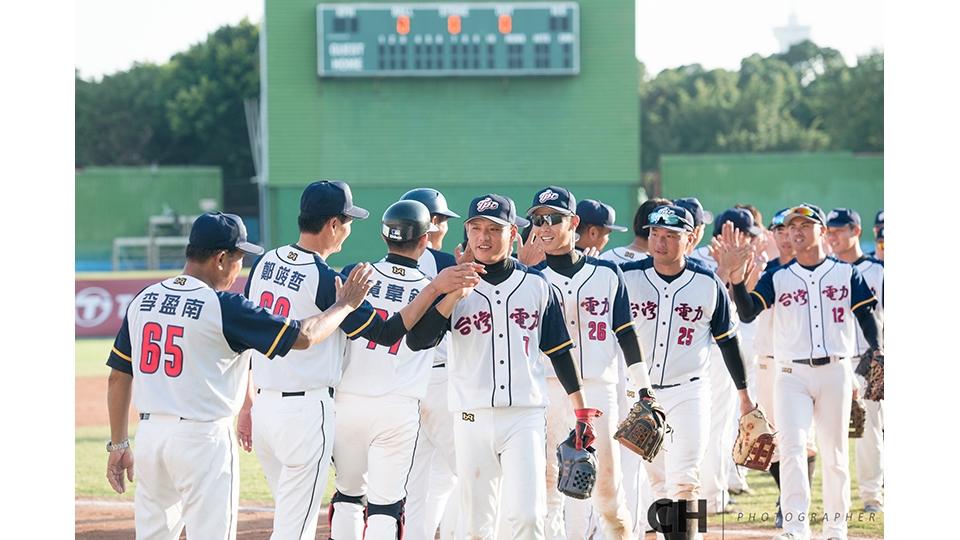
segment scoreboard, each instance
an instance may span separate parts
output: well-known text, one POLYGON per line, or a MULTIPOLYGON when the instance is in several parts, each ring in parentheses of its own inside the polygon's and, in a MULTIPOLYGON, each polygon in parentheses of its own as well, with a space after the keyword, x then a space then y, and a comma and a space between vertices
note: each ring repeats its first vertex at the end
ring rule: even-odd
POLYGON ((579 5, 574 2, 528 2, 511 4, 500 3, 318 4, 317 12, 318 74, 322 77, 422 77, 575 75, 579 73, 579 5))

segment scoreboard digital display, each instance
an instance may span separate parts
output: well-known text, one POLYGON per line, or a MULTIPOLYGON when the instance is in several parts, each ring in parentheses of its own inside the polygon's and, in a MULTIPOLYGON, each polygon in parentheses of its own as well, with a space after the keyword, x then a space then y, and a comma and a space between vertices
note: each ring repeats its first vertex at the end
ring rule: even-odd
POLYGON ((412 77, 573 75, 579 74, 579 5, 574 2, 529 2, 511 4, 501 3, 321 4, 317 5, 318 72, 321 77, 376 77, 389 76, 412 77))

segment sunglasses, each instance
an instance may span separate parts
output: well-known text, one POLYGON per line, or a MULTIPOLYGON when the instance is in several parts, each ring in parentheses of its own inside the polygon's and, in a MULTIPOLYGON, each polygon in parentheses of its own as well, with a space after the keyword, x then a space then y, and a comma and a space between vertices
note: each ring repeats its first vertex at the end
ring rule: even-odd
POLYGON ((570 217, 569 215, 558 213, 553 213, 549 214, 536 214, 528 217, 534 226, 553 225, 558 224, 566 217, 570 217))
POLYGON ((784 213, 784 216, 791 214, 796 214, 807 217, 811 218, 817 221, 821 221, 819 214, 814 210, 808 207, 804 206, 798 206, 791 209, 784 213))
POLYGON ((652 225, 687 226, 693 228, 692 224, 685 219, 675 214, 659 213, 653 213, 649 215, 648 222, 652 225))
POLYGON ((778 214, 774 216, 771 223, 771 227, 782 226, 784 223, 784 218, 786 214, 786 212, 784 213, 778 214))

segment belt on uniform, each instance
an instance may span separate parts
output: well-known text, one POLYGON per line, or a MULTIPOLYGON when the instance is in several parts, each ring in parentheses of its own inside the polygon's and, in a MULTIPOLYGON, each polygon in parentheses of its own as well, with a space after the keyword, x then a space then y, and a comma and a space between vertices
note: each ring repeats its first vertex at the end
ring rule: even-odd
MULTIPOLYGON (((651 385, 652 389, 656 390, 672 388, 677 387, 685 383, 676 383, 678 384, 666 385, 651 385)), ((695 378, 691 378, 689 382, 693 382, 698 380, 700 378, 698 377, 693 377, 695 378)))
MULTIPOLYGON (((281 392, 281 397, 285 398, 288 397, 304 397, 306 393, 305 391, 298 391, 294 392, 281 392)), ((330 397, 334 397, 334 390, 332 387, 328 387, 328 392, 330 397)), ((260 394, 260 389, 258 389, 256 394, 260 394)))
POLYGON ((831 356, 827 356, 825 357, 815 358, 794 360, 791 362, 795 363, 808 365, 813 366, 821 366, 829 364, 834 361, 839 361, 841 357, 831 356))
POLYGON ((439 363, 441 364, 436 364, 431 367, 435 368, 441 368, 445 367, 445 363, 439 363))
MULTIPOLYGON (((141 421, 145 420, 149 420, 151 416, 151 413, 141 413, 140 412, 139 417, 141 421)), ((183 417, 180 417, 180 420, 187 420, 183 417)), ((165 415, 168 416, 172 416, 170 415, 165 415)))

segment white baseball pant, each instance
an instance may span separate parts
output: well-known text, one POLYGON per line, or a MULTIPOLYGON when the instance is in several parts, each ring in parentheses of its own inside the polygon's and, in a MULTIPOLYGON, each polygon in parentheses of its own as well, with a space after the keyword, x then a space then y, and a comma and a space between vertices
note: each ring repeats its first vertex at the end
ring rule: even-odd
POLYGON ((135 476, 138 482, 135 497, 135 526, 137 539, 166 540, 178 540, 185 524, 192 538, 233 540, 237 533, 237 510, 239 499, 239 458, 234 433, 232 417, 213 422, 195 422, 168 415, 152 414, 138 424, 135 440, 137 453, 134 466, 135 476))
POLYGON ((848 538, 846 516, 850 509, 850 479, 848 461, 848 431, 852 391, 852 372, 848 358, 818 367, 783 361, 779 362, 774 394, 778 426, 777 438, 781 459, 781 508, 784 518, 784 533, 791 533, 805 540, 811 538, 810 513, 826 514, 828 519, 823 519, 824 537, 848 538), (816 435, 823 467, 823 509, 810 509, 811 491, 807 474, 807 444, 811 421, 815 422, 816 435))
POLYGON ((274 528, 272 539, 311 539, 315 538, 320 505, 327 483, 334 433, 334 402, 327 387, 306 391, 303 396, 282 397, 282 392, 261 389, 255 398, 252 412, 254 448, 275 501, 274 528))

